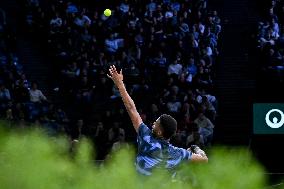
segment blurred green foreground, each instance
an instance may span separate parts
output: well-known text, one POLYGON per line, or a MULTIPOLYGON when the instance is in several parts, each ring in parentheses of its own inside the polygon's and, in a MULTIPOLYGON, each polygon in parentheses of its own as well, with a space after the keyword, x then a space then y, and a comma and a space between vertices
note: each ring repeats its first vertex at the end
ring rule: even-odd
POLYGON ((266 188, 267 182, 265 177, 263 168, 259 165, 255 161, 248 152, 242 149, 233 149, 217 148, 212 150, 208 153, 209 159, 209 164, 186 164, 179 170, 175 179, 171 179, 170 176, 157 170, 151 177, 144 177, 136 174, 134 163, 135 155, 133 150, 121 150, 117 153, 111 155, 110 158, 100 165, 94 163, 93 156, 92 147, 88 141, 79 141, 75 155, 70 155, 70 146, 68 140, 64 138, 51 138, 38 131, 15 131, 4 132, 0 127, 0 189, 92 189, 117 189, 148 188, 159 189, 163 188, 180 189, 189 189, 193 188, 204 189, 259 189, 266 188))

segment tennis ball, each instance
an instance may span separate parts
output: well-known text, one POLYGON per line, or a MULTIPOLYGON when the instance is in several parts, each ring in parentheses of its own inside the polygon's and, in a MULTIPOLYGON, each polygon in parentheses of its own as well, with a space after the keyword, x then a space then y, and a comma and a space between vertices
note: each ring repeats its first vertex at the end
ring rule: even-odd
POLYGON ((111 15, 111 10, 109 9, 105 9, 104 11, 104 15, 108 17, 111 15))

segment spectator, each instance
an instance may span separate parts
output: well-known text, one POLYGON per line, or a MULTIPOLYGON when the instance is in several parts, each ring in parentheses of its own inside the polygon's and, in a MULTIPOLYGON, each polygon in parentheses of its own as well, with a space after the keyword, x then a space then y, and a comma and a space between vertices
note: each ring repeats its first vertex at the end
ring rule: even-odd
POLYGON ((78 10, 77 6, 73 4, 70 2, 67 4, 67 7, 66 12, 69 13, 77 13, 78 11, 78 10))
POLYGON ((42 91, 37 88, 37 83, 35 82, 32 83, 32 87, 29 91, 30 97, 30 101, 34 103, 42 103, 43 101, 47 101, 47 98, 43 95, 42 91))
POLYGON ((128 148, 129 150, 129 146, 125 141, 125 136, 123 134, 119 134, 117 141, 113 143, 112 148, 111 146, 111 151, 112 151, 114 152, 119 150, 123 148, 122 147, 126 148, 126 149, 128 148))
POLYGON ((190 83, 192 82, 193 78, 197 73, 198 69, 197 71, 197 65, 196 67, 195 62, 193 58, 190 58, 189 61, 189 63, 185 71, 186 71, 187 78, 186 80, 190 83))
POLYGON ((11 102, 11 97, 10 92, 0 80, 0 114, 1 114, 6 111, 9 106, 11 102))
POLYGON ((94 140, 97 152, 98 152, 97 157, 97 159, 102 160, 103 160, 108 152, 107 146, 106 146, 108 139, 108 134, 104 125, 103 122, 98 122, 96 126, 94 140))
POLYGON ((216 97, 212 95, 207 92, 206 91, 203 87, 202 89, 199 90, 198 88, 197 92, 199 93, 196 98, 196 101, 199 103, 203 102, 202 101, 202 96, 206 96, 207 100, 215 106, 216 106, 217 102, 217 101, 216 97))
POLYGON ((22 73, 20 76, 20 79, 16 80, 16 83, 15 81, 16 86, 24 85, 22 86, 28 89, 30 86, 30 84, 26 77, 26 75, 22 73))
POLYGON ((113 53, 117 52, 118 49, 123 46, 123 39, 119 38, 120 39, 115 39, 114 36, 114 34, 111 34, 110 37, 105 40, 105 45, 106 49, 109 53, 113 53))
POLYGON ((168 70, 168 75, 174 74, 178 76, 182 73, 182 68, 183 68, 181 64, 178 63, 178 60, 174 60, 172 64, 169 65, 168 70))
POLYGON ((76 96, 78 101, 80 101, 80 103, 91 103, 92 98, 93 94, 93 88, 96 86, 92 86, 91 82, 89 81, 87 76, 83 76, 80 80, 79 82, 76 96))
POLYGON ((197 115, 199 116, 194 120, 194 123, 198 126, 199 132, 203 139, 206 146, 211 145, 211 144, 213 137, 213 130, 214 126, 212 122, 205 116, 203 112, 201 112, 197 115))
POLYGON ((198 130, 199 130, 197 125, 194 123, 192 126, 192 130, 190 134, 187 137, 186 142, 186 146, 188 147, 192 145, 197 145, 201 147, 204 147, 204 142, 203 135, 200 134, 198 130))
POLYGON ((59 17, 59 13, 56 13, 54 17, 50 20, 50 25, 52 34, 53 34, 59 31, 63 24, 63 22, 62 18, 59 17))
POLYGON ((108 140, 112 145, 115 142, 119 141, 117 140, 124 141, 125 139, 125 132, 123 128, 120 128, 119 123, 120 122, 114 122, 113 125, 113 127, 109 129, 108 134, 108 140))
POLYGON ((136 67, 134 63, 130 63, 130 67, 125 69, 125 73, 126 77, 130 77, 130 78, 134 79, 138 77, 140 73, 139 69, 137 68, 136 67))
POLYGON ((175 114, 179 113, 179 112, 181 108, 181 102, 178 101, 176 96, 174 94, 171 98, 171 99, 167 104, 168 111, 173 114, 175 114))
POLYGON ((205 116, 206 114, 207 116, 210 120, 215 121, 216 114, 216 110, 212 103, 210 102, 209 101, 207 97, 206 96, 202 96, 202 100, 201 105, 205 112, 205 116))
POLYGON ((91 25, 91 21, 89 17, 83 13, 81 13, 81 15, 76 17, 74 21, 74 24, 78 26, 79 27, 89 27, 91 25))
POLYGON ((119 6, 121 12, 124 14, 128 13, 128 12, 130 8, 129 4, 128 4, 127 0, 125 0, 120 4, 120 8, 119 6))
POLYGON ((17 102, 21 103, 25 103, 29 101, 30 101, 30 94, 28 88, 25 87, 24 81, 19 81, 18 85, 15 89, 13 95, 14 93, 14 99, 17 104, 17 102))
POLYGON ((167 65, 167 58, 165 57, 164 56, 162 51, 159 51, 158 55, 155 59, 155 63, 158 67, 165 68, 167 65))

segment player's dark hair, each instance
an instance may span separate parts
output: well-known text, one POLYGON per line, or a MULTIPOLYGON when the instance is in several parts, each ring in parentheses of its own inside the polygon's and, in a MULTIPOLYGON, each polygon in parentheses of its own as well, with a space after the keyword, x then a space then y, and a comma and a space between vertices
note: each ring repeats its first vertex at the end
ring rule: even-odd
POLYGON ((171 138, 176 132, 177 128, 177 121, 171 116, 166 114, 162 114, 164 115, 161 115, 159 119, 160 121, 160 125, 163 131, 163 137, 167 139, 171 138))

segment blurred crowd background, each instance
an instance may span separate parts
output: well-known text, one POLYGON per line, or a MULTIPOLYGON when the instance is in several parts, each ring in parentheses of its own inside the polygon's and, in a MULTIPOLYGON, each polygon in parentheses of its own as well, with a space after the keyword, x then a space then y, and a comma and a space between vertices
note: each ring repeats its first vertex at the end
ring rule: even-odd
POLYGON ((41 89, 37 81, 30 81, 17 57, 15 43, 16 38, 3 22, 0 26, 0 114, 2 118, 10 121, 12 127, 41 127, 50 135, 66 134, 71 140, 78 140, 82 137, 87 137, 94 141, 97 152, 97 159, 104 159, 110 150, 118 148, 123 143, 136 143, 136 135, 123 105, 117 89, 106 76, 109 66, 114 64, 118 69, 122 69, 127 89, 133 99, 144 122, 150 127, 155 120, 164 112, 175 117, 178 122, 178 130, 176 136, 172 138, 172 143, 180 147, 188 147, 192 144, 196 144, 206 148, 211 146, 218 113, 218 102, 214 92, 215 87, 216 67, 219 54, 219 40, 222 29, 221 20, 216 10, 211 10, 207 0, 118 0, 99 1, 27 0, 24 5, 25 24, 26 30, 34 35, 40 36, 46 49, 45 53, 52 65, 52 72, 47 80, 51 80, 58 99, 48 99, 41 89), (109 18, 102 14, 105 8, 112 9, 112 14, 109 18))

